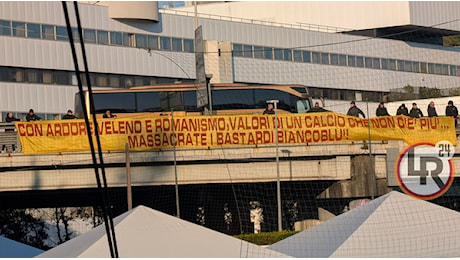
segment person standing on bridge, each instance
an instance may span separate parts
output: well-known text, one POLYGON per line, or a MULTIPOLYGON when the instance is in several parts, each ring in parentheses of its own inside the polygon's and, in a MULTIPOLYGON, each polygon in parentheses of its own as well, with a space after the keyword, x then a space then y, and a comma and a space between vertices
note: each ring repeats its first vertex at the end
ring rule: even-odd
POLYGON ((65 115, 61 118, 65 120, 68 119, 78 119, 78 117, 73 114, 72 110, 68 110, 66 115, 65 115))
POLYGON ((355 101, 353 101, 350 103, 350 107, 347 113, 348 117, 349 116, 359 117, 359 115, 362 115, 363 118, 366 118, 364 112, 355 105, 355 101))
POLYGON ((436 109, 433 101, 432 100, 429 104, 427 109, 428 117, 437 117, 438 115, 436 111, 436 109))
POLYGON ((103 118, 115 118, 118 117, 114 114, 112 114, 110 110, 107 110, 103 116, 103 118))
POLYGON ((456 106, 454 104, 452 100, 451 99, 448 103, 448 105, 446 107, 445 114, 446 116, 450 116, 454 118, 455 123, 455 127, 457 128, 457 124, 458 110, 456 106))
MULTIPOLYGON (((22 119, 15 118, 13 115, 13 113, 9 112, 6 117, 5 120, 5 122, 10 123, 17 121, 22 121, 22 119)), ((7 128, 6 127, 5 132, 13 132, 16 130, 13 128, 7 128)), ((4 143, 2 146, 2 152, 6 151, 6 146, 4 143)), ((12 149, 14 153, 16 145, 15 144, 12 144, 12 149)))
POLYGON ((400 115, 409 116, 409 113, 407 108, 404 103, 400 105, 397 110, 396 115, 400 115))
POLYGON ((387 110, 388 109, 384 106, 384 102, 381 102, 376 110, 376 116, 390 116, 390 115, 387 110))
POLYGON ((412 109, 410 111, 409 116, 415 118, 419 118, 424 116, 421 110, 418 108, 416 103, 413 103, 412 105, 412 109))
POLYGON ((32 109, 30 109, 28 114, 26 116, 26 121, 30 122, 31 121, 41 121, 42 119, 38 116, 35 114, 34 115, 34 110, 32 109))

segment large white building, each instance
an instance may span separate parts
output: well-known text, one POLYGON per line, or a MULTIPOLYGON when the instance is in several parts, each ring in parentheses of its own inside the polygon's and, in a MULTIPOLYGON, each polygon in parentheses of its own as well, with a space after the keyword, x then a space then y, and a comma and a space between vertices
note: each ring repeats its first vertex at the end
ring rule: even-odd
MULTIPOLYGON (((312 96, 325 96, 332 111, 335 104, 347 103, 351 100, 367 100, 377 102, 386 99, 390 92, 408 86, 438 88, 444 96, 460 87, 460 49, 442 46, 442 37, 460 34, 460 2, 257 2, 214 3, 198 6, 198 24, 202 26, 205 45, 205 57, 206 73, 213 75, 211 83, 221 83, 302 84, 310 87, 312 96)), ((192 6, 158 11, 157 2, 79 2, 79 10, 92 84, 94 88, 127 88, 133 86, 196 80, 194 51, 195 19, 192 6)), ((6 112, 13 112, 22 117, 31 107, 42 117, 48 119, 58 118, 74 105, 75 94, 78 88, 61 2, 10 2, 0 1, 0 110, 3 119, 6 112)), ((73 3, 68 3, 73 31, 77 28, 73 3)), ((80 70, 84 66, 80 56, 80 70)))

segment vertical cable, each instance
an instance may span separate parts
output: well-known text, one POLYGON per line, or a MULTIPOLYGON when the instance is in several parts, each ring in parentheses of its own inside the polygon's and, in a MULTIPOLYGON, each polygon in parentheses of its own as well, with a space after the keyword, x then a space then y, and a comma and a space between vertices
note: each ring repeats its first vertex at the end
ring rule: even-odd
POLYGON ((93 99, 91 83, 89 73, 83 36, 80 17, 79 12, 77 1, 73 1, 74 6, 75 10, 78 29, 80 36, 80 41, 86 78, 89 96, 90 110, 92 117, 94 121, 94 125, 96 134, 96 140, 98 148, 98 153, 100 162, 100 166, 104 188, 103 191, 103 196, 104 194, 106 204, 104 204, 108 213, 111 230, 111 232, 114 248, 115 257, 119 258, 118 257, 118 252, 113 221, 113 216, 111 207, 108 206, 109 199, 108 192, 108 188, 105 170, 102 152, 102 148, 100 140, 96 115, 93 99))
MULTIPOLYGON (((94 166, 95 174, 98 188, 103 208, 103 216, 109 245, 110 253, 112 258, 118 257, 118 253, 116 249, 116 244, 112 244, 112 236, 110 231, 111 229, 109 226, 109 218, 110 218, 110 222, 113 226, 113 220, 107 214, 107 204, 104 195, 102 191, 101 182, 98 170, 101 166, 103 170, 103 164, 98 165, 93 142, 92 138, 92 134, 90 131, 90 124, 85 103, 85 101, 78 63, 78 61, 74 41, 72 32, 70 22, 67 6, 65 1, 62 1, 63 10, 64 12, 69 40, 76 73, 79 90, 80 101, 83 105, 83 109, 86 127, 88 131, 88 139, 91 151, 92 159, 94 166)), ((97 124, 96 120, 94 119, 95 130, 95 134, 98 139, 98 135, 97 124)), ((82 37, 81 27, 79 26, 80 40, 82 37)), ((115 237, 113 231, 113 239, 115 237)), ((77 8, 76 10, 77 14, 78 14, 77 8)), ((86 63, 85 56, 84 58, 86 63)))

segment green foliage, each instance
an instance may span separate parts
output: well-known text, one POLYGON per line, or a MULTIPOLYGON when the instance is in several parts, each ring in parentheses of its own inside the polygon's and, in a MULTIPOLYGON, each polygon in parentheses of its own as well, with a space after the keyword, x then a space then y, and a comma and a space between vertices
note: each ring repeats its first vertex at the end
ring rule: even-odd
POLYGON ((281 231, 279 232, 264 232, 256 234, 246 234, 236 235, 235 237, 254 244, 259 245, 270 245, 284 239, 297 233, 299 232, 295 231, 281 231))
POLYGON ((441 93, 440 89, 436 88, 432 88, 422 87, 420 89, 420 98, 436 98, 441 97, 441 93))
POLYGON ((11 209, 0 211, 0 234, 8 238, 31 246, 45 250, 50 248, 43 243, 48 238, 48 234, 46 232, 45 222, 39 218, 35 218, 29 210, 21 209, 11 209))
POLYGON ((447 36, 443 37, 443 45, 446 46, 460 46, 460 35, 454 35, 452 36, 447 36))

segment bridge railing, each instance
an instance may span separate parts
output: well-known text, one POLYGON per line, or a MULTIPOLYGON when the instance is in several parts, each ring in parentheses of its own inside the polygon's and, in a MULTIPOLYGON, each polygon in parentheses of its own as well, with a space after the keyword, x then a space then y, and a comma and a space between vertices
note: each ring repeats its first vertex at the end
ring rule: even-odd
POLYGON ((22 149, 21 143, 20 143, 16 128, 14 123, 0 123, 0 144, 1 152, 4 153, 21 153, 22 149))

